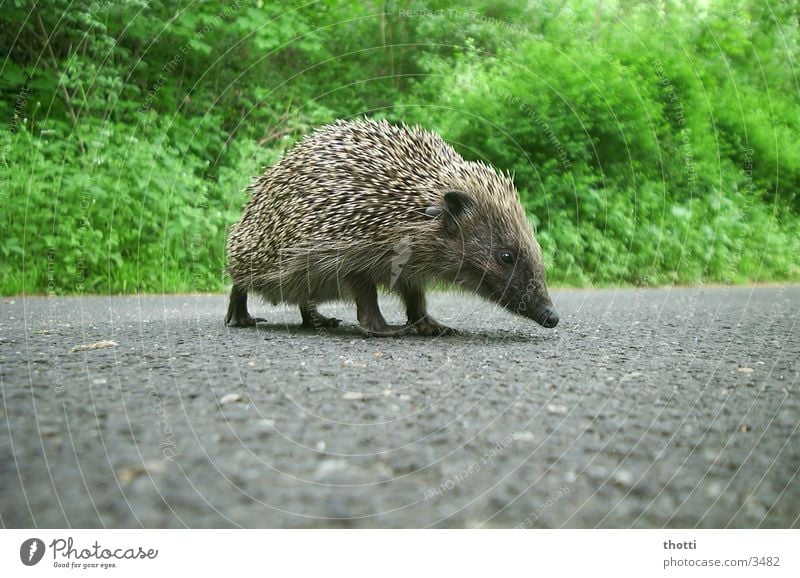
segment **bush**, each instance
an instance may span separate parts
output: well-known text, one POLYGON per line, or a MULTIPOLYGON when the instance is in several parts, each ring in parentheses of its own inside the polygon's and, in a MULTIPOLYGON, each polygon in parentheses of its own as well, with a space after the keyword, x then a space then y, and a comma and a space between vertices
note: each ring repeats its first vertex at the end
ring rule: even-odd
POLYGON ((19 2, 7 8, 0 24, 0 45, 8 56, 0 76, 0 117, 7 120, 0 161, 0 292, 57 292, 222 291, 226 227, 238 217, 249 179, 274 162, 292 142, 319 124, 363 114, 423 125, 442 134, 469 159, 482 159, 512 173, 548 260, 551 282, 574 285, 693 283, 797 280, 800 276, 800 152, 795 141, 800 128, 800 109, 793 63, 800 57, 797 8, 790 3, 766 7, 755 1, 714 0, 703 7, 578 0, 529 4, 475 0, 456 8, 441 1, 352 5, 330 2, 276 6, 268 3, 83 1, 54 0, 46 4, 19 2))

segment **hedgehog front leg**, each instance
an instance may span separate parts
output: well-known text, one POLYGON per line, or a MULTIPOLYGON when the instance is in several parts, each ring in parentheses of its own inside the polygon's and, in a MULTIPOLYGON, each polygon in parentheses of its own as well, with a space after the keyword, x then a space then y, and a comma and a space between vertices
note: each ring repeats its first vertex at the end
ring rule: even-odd
POLYGON ((257 323, 263 323, 267 321, 262 318, 255 318, 250 315, 247 309, 247 291, 238 288, 234 285, 230 293, 229 304, 225 319, 225 325, 232 327, 249 327, 256 326, 257 323))
POLYGON ((458 331, 454 329, 441 324, 431 317, 427 312, 426 301, 424 291, 421 287, 405 285, 399 288, 399 292, 406 307, 408 319, 408 326, 414 328, 418 334, 428 336, 459 335, 458 331))
POLYGON ((348 282, 350 292, 357 306, 357 318, 360 325, 369 336, 384 337, 399 336, 407 333, 409 328, 404 326, 388 325, 380 310, 377 297, 377 288, 375 282, 365 277, 351 277, 348 282))

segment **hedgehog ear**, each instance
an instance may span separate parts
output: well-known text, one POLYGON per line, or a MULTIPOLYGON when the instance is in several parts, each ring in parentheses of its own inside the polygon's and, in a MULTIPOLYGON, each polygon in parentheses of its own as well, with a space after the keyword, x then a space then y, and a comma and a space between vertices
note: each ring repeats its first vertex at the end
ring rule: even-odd
POLYGON ((459 221, 464 214, 474 207, 474 202, 467 194, 460 191, 450 191, 444 194, 444 204, 443 225, 448 234, 452 235, 456 235, 461 228, 459 221))

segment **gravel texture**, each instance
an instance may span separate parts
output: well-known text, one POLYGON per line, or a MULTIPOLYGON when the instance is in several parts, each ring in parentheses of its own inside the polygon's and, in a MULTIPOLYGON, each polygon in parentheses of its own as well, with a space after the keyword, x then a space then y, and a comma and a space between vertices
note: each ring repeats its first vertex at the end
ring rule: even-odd
MULTIPOLYGON (((321 331, 299 329, 299 311, 251 302, 251 312, 271 322, 256 329, 228 329, 222 324, 227 297, 220 295, 3 299, 0 327, 0 524, 12 527, 800 527, 800 324, 800 287, 554 291, 562 324, 550 331, 468 296, 440 293, 430 296, 432 315, 464 332, 456 338, 364 338, 356 327, 354 306, 330 305, 320 311, 344 319, 343 327, 321 331)), ((403 318, 396 300, 381 298, 387 320, 398 322, 403 318)))

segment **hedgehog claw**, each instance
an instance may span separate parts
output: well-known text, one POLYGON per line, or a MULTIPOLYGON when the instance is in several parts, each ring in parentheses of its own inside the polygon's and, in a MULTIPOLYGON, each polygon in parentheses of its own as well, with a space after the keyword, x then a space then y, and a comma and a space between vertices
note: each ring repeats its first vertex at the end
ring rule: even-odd
POLYGON ((456 336, 461 335, 459 331, 453 328, 443 325, 426 315, 423 319, 411 325, 419 335, 426 336, 432 336, 436 337, 441 336, 456 336))
POLYGON ((254 317, 247 315, 248 316, 233 317, 226 320, 226 326, 231 327, 255 327, 259 323, 266 323, 267 319, 254 317))
POLYGON ((303 322, 300 326, 307 328, 335 328, 340 326, 341 320, 337 318, 333 318, 320 316, 309 323, 303 322))
POLYGON ((340 326, 341 320, 336 318, 324 316, 318 313, 316 313, 309 316, 303 315, 303 320, 301 326, 307 328, 319 329, 320 328, 335 328, 340 326))
POLYGON ((393 325, 383 324, 385 325, 367 328, 362 328, 369 337, 398 337, 408 335, 412 329, 412 328, 408 326, 393 325))

